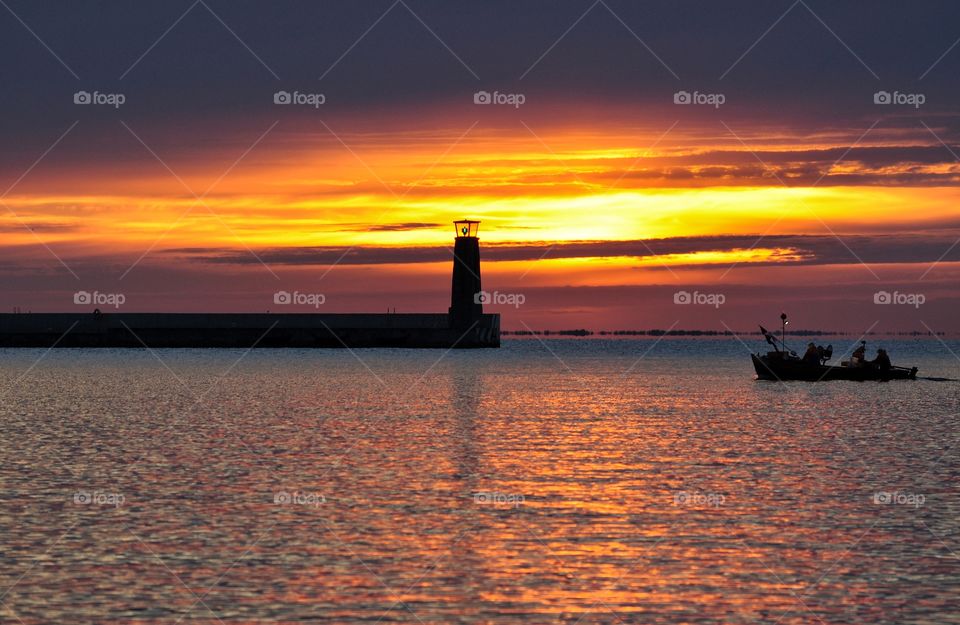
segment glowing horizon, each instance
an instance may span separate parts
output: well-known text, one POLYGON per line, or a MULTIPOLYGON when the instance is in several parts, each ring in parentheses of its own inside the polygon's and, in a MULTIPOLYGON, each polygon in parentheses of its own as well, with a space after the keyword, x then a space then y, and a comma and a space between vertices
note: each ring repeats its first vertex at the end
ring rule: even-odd
MULTIPOLYGON (((791 280, 802 282, 818 266, 840 265, 844 275, 868 277, 884 265, 888 274, 921 273, 933 263, 943 275, 953 275, 953 256, 936 259, 951 243, 941 239, 958 230, 955 185, 960 167, 934 137, 894 126, 863 139, 861 131, 818 133, 755 127, 747 137, 670 122, 641 131, 619 119, 600 127, 545 126, 536 130, 519 118, 513 127, 462 122, 464 130, 427 130, 381 127, 376 132, 352 133, 310 119, 263 126, 243 147, 234 131, 200 149, 180 150, 176 134, 153 147, 130 126, 131 151, 87 161, 72 156, 40 164, 2 200, 9 210, 0 219, 0 240, 9 257, 8 274, 63 261, 66 267, 107 262, 113 273, 97 277, 99 283, 121 280, 129 290, 141 274, 149 286, 157 273, 183 275, 200 282, 227 276, 245 293, 266 276, 290 276, 301 283, 320 278, 361 307, 365 298, 354 288, 357 278, 384 284, 394 301, 425 303, 402 292, 442 292, 447 264, 437 258, 452 241, 452 220, 462 217, 480 219, 487 282, 541 289, 635 287, 691 281, 749 284, 764 266, 791 268, 791 280), (904 250, 921 248, 911 237, 937 237, 935 253, 904 250), (374 279, 371 266, 379 266, 382 279, 374 279)), ((224 303, 193 298, 214 309, 224 303)), ((594 309, 601 327, 607 313, 594 309)))
POLYGON ((196 171, 177 177, 145 153, 136 171, 114 175, 96 171, 66 175, 58 171, 52 186, 41 171, 25 180, 3 201, 13 211, 4 215, 3 245, 36 244, 36 239, 26 226, 19 233, 13 226, 20 222, 43 235, 45 242, 86 249, 141 251, 162 237, 166 247, 238 247, 237 237, 250 247, 325 245, 408 245, 443 244, 448 239, 445 226, 403 228, 401 224, 445 224, 463 213, 485 221, 483 236, 487 243, 505 242, 650 239, 717 234, 824 233, 824 222, 835 232, 935 228, 954 215, 955 190, 950 185, 960 169, 956 162, 919 166, 906 160, 873 167, 851 158, 823 167, 814 182, 794 181, 790 169, 822 167, 822 161, 806 162, 811 152, 844 146, 795 143, 789 151, 771 142, 737 146, 734 138, 678 156, 675 145, 690 140, 674 128, 675 137, 649 135, 633 143, 660 143, 655 149, 623 147, 623 135, 532 134, 522 129, 496 137, 462 135, 442 150, 434 140, 423 147, 401 132, 390 142, 379 136, 368 144, 331 145, 332 137, 305 148, 299 135, 290 144, 269 138, 233 170, 205 176, 196 171), (896 182, 897 174, 942 176, 942 181, 909 185, 896 182), (867 184, 844 185, 833 180, 854 175, 872 175, 867 184), (760 154, 775 148, 781 161, 767 165, 760 154), (74 192, 44 192, 55 186, 71 186, 74 192), (799 153, 798 160, 783 161, 783 152, 799 153), (902 210, 907 201, 916 208, 908 213, 902 210))

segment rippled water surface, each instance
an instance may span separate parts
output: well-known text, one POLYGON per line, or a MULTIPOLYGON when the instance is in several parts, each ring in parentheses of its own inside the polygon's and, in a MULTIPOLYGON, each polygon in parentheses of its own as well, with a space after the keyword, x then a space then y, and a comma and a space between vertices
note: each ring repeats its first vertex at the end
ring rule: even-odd
MULTIPOLYGON (((0 350, 0 622, 5 623, 635 623, 960 623, 960 453, 958 442, 960 383, 943 382, 781 384, 754 381, 746 347, 736 339, 643 341, 511 340, 498 351, 331 350, 53 350, 0 350)), ((897 364, 918 364, 922 374, 960 378, 960 344, 929 339, 886 342, 897 364)), ((832 341, 844 350, 853 338, 832 341)))

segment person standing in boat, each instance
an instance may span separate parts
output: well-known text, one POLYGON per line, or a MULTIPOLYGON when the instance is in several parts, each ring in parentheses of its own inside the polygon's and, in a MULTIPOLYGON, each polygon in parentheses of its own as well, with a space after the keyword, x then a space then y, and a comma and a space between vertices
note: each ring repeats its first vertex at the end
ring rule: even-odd
POLYGON ((853 353, 851 359, 851 364, 858 367, 865 365, 866 353, 866 342, 862 340, 860 344, 857 348, 853 353))
POLYGON ((818 350, 816 346, 813 342, 809 342, 806 351, 803 357, 803 362, 810 364, 820 364, 820 355, 818 350))

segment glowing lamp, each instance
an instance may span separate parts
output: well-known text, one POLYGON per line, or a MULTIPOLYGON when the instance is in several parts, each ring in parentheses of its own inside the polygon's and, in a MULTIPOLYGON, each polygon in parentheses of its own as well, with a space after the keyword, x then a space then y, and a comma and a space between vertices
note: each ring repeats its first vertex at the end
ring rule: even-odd
POLYGON ((480 221, 470 220, 460 220, 454 222, 456 229, 456 238, 472 237, 476 238, 480 221))

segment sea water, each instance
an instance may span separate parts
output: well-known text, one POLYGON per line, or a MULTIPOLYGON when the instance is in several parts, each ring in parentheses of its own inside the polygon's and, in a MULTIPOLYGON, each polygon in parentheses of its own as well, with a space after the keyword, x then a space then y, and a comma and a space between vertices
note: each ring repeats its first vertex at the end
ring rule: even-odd
MULTIPOLYGON (((933 381, 785 383, 755 381, 748 351, 767 347, 751 339, 506 340, 500 350, 3 350, 0 354, 0 623, 619 623, 960 623, 960 431, 960 383, 933 381)), ((933 338, 897 340, 875 338, 870 347, 887 346, 895 364, 920 366, 920 375, 960 378, 960 343, 933 338)), ((834 337, 835 355, 853 350, 857 337, 834 337)))

